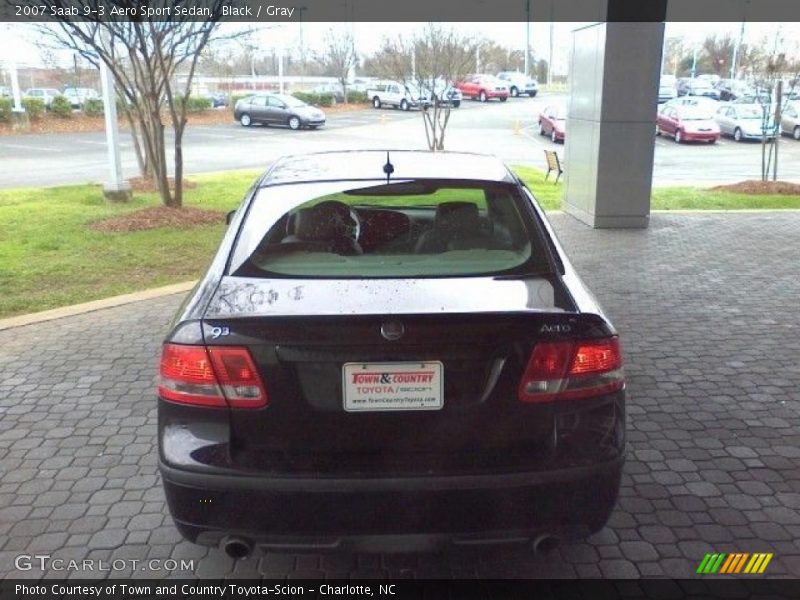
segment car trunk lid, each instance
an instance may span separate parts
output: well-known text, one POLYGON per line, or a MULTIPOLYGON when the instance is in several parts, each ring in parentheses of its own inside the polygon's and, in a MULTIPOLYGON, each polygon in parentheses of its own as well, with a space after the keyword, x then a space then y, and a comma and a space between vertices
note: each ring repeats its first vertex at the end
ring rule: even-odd
POLYGON ((517 387, 535 341, 573 335, 591 335, 590 324, 571 311, 558 280, 538 277, 517 279, 471 278, 396 280, 260 280, 226 277, 210 304, 204 319, 207 343, 248 347, 269 393, 269 406, 259 410, 231 410, 232 459, 243 467, 276 472, 353 473, 429 473, 444 469, 472 471, 529 462, 532 455, 546 456, 552 436, 552 405, 525 406, 517 400, 517 387), (380 403, 380 410, 346 410, 347 376, 362 372, 372 375, 361 382, 401 389, 409 373, 434 372, 439 391, 435 404, 420 410, 410 402, 398 409, 380 403), (401 372, 400 385, 392 378, 401 372))

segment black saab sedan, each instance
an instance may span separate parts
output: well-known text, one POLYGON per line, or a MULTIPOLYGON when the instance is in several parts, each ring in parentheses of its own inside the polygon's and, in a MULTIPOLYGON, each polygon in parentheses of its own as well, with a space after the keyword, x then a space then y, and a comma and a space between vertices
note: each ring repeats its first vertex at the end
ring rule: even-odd
POLYGON ((625 445, 625 385, 618 335, 572 268, 535 198, 519 178, 494 157, 459 153, 359 151, 322 153, 281 159, 253 186, 236 212, 210 268, 182 306, 163 345, 158 388, 160 469, 170 511, 181 534, 195 543, 222 547, 230 556, 243 557, 256 550, 336 549, 411 551, 480 543, 529 542, 538 550, 550 549, 561 539, 583 537, 604 527, 618 495, 625 445))

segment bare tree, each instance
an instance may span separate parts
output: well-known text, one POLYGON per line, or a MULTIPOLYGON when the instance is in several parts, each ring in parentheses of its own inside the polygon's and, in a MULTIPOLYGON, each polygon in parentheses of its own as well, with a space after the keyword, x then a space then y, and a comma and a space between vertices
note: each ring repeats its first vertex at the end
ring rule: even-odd
POLYGON ((707 36, 703 43, 702 48, 703 54, 698 66, 703 72, 716 74, 726 78, 730 71, 731 63, 734 51, 735 42, 732 36, 728 34, 720 37, 713 35, 707 36))
POLYGON ((424 124, 428 148, 432 151, 444 151, 445 132, 450 119, 452 106, 446 97, 447 90, 474 68, 476 52, 479 42, 472 37, 463 35, 438 23, 429 23, 421 32, 408 41, 398 38, 384 40, 383 48, 372 58, 371 64, 379 75, 400 81, 414 92, 429 99, 422 107, 421 113, 424 124))
POLYGON ((348 103, 348 83, 350 72, 358 66, 358 56, 355 49, 353 36, 349 31, 329 29, 326 33, 324 39, 324 50, 318 59, 324 66, 326 70, 333 74, 342 87, 344 102, 348 103))
MULTIPOLYGON (((181 207, 183 198, 183 135, 187 121, 187 102, 191 92, 192 81, 199 58, 218 26, 223 0, 197 0, 192 8, 204 10, 205 20, 193 20, 192 16, 170 16, 150 17, 140 14, 140 5, 134 0, 121 0, 114 5, 134 11, 125 21, 108 19, 104 20, 71 21, 68 17, 59 18, 54 26, 41 25, 40 32, 57 46, 77 52, 97 67, 103 61, 113 75, 123 110, 135 136, 139 164, 142 176, 153 181, 164 204, 171 207, 181 207), (165 109, 174 132, 173 158, 174 190, 169 187, 165 125, 161 109, 165 109)), ((35 0, 40 4, 57 10, 76 6, 81 14, 100 14, 100 4, 106 12, 109 6, 99 0, 35 0)), ((177 13, 179 6, 176 2, 172 9, 177 13)))
POLYGON ((679 69, 686 58, 687 54, 686 46, 682 37, 669 37, 665 40, 664 51, 664 69, 676 76, 678 75, 679 69))
MULTIPOLYGON (((524 67, 524 50, 512 50, 493 41, 489 40, 483 40, 480 45, 480 54, 481 72, 489 74, 495 74, 502 71, 522 71, 524 67)), ((534 60, 532 54, 530 59, 534 60)))
POLYGON ((755 82, 757 92, 756 97, 762 109, 761 181, 776 181, 778 177, 778 161, 781 132, 781 124, 783 113, 791 100, 800 90, 800 61, 791 61, 783 52, 768 57, 764 62, 755 82), (768 139, 773 139, 772 143, 768 143, 768 139))

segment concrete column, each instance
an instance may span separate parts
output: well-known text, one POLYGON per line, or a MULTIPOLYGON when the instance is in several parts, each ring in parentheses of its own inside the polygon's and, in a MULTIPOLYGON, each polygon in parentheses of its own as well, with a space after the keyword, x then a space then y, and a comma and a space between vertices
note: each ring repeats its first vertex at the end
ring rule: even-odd
POLYGON ((602 22, 573 31, 565 156, 565 211, 595 228, 647 228, 649 219, 654 147, 654 133, 664 29, 664 22, 602 22))

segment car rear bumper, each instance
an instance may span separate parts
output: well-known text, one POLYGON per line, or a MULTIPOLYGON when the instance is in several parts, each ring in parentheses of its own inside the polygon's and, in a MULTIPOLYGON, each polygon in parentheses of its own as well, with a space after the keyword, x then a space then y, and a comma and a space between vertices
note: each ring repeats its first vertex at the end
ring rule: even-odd
POLYGON ((683 139, 686 141, 715 141, 719 139, 720 135, 719 133, 692 132, 683 132, 683 139))
MULTIPOLYGON (((752 133, 742 132, 742 139, 753 140, 760 140, 765 136, 761 133, 752 133)), ((769 140, 775 139, 775 135, 772 133, 767 133, 765 137, 769 140)))
POLYGON ((262 549, 307 549, 414 550, 451 544, 460 545, 524 541, 543 535, 570 538, 586 536, 604 526, 616 501, 624 458, 588 466, 558 470, 458 476, 378 478, 279 477, 239 475, 208 475, 159 463, 169 508, 181 533, 195 543, 217 546, 225 536, 241 536, 262 549))

